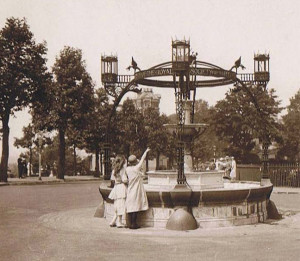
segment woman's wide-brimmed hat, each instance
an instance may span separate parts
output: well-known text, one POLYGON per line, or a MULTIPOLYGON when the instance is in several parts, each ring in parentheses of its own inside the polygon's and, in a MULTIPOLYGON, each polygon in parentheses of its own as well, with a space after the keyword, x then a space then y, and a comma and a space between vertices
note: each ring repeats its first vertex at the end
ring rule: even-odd
POLYGON ((135 155, 130 155, 128 159, 128 162, 132 164, 137 162, 137 159, 135 155))

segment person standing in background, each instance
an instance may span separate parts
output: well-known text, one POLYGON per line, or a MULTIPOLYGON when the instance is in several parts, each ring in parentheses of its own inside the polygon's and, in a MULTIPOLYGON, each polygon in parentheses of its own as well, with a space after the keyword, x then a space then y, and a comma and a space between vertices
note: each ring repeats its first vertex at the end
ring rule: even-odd
POLYGON ((23 160, 23 171, 24 177, 26 177, 28 173, 27 164, 25 157, 23 160))
POLYGON ((228 179, 230 177, 231 167, 232 166, 231 159, 229 156, 226 156, 225 159, 225 166, 226 166, 225 171, 225 175, 228 179))
POLYGON ((231 167, 230 178, 233 180, 237 179, 236 178, 236 168, 237 168, 235 159, 233 158, 235 157, 231 157, 231 167))
POLYGON ((21 157, 19 157, 17 161, 18 167, 18 171, 19 179, 21 179, 23 175, 23 162, 21 157))

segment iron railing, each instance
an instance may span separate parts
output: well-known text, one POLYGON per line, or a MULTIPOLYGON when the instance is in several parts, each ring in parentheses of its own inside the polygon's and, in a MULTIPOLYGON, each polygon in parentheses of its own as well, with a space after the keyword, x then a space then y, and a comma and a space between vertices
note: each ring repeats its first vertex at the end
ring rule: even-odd
POLYGON ((299 163, 291 163, 287 164, 270 164, 269 169, 269 173, 270 179, 273 185, 277 186, 300 187, 300 168, 299 163))
MULTIPOLYGON (((278 164, 270 163, 268 166, 268 171, 271 182, 274 186, 300 187, 300 167, 299 163, 288 163, 278 164)), ((243 165, 237 164, 237 179, 243 181, 260 181, 262 176, 261 169, 261 165, 243 165)))

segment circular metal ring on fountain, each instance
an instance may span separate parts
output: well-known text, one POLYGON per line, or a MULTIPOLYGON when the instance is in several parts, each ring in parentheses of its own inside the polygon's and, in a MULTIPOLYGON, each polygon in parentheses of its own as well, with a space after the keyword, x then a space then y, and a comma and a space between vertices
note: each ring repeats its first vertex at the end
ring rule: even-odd
MULTIPOLYGON (((190 75, 196 76, 213 77, 219 79, 211 79, 207 80, 201 79, 197 79, 191 83, 191 90, 196 88, 211 87, 215 87, 225 85, 232 84, 236 82, 236 73, 232 71, 226 70, 222 68, 212 64, 201 61, 196 61, 195 67, 190 67, 190 75)), ((160 87, 170 88, 174 87, 174 80, 160 80, 148 79, 150 78, 166 76, 173 76, 174 72, 172 66, 172 62, 167 62, 155 66, 150 68, 146 70, 138 71, 134 74, 134 78, 133 81, 138 84, 149 86, 153 86, 160 87)))

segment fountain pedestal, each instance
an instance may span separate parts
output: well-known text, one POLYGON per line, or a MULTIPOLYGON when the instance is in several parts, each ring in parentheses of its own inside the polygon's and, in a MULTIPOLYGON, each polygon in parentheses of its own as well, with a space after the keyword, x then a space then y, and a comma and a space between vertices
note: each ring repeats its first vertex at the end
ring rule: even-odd
POLYGON ((198 228, 197 223, 191 212, 190 208, 189 208, 191 200, 192 192, 191 188, 188 187, 184 184, 178 184, 170 191, 171 199, 172 201, 174 206, 175 212, 170 216, 166 225, 166 228, 172 230, 193 230, 198 228))
MULTIPOLYGON (((188 172, 193 170, 193 161, 191 153, 191 144, 194 138, 196 137, 207 128, 208 124, 198 123, 192 123, 191 121, 192 101, 188 100, 184 102, 184 121, 183 130, 181 134, 181 141, 184 142, 184 168, 185 172, 188 172)), ((177 124, 167 124, 163 125, 168 129, 169 132, 173 134, 177 134, 179 130, 180 126, 177 124)))

